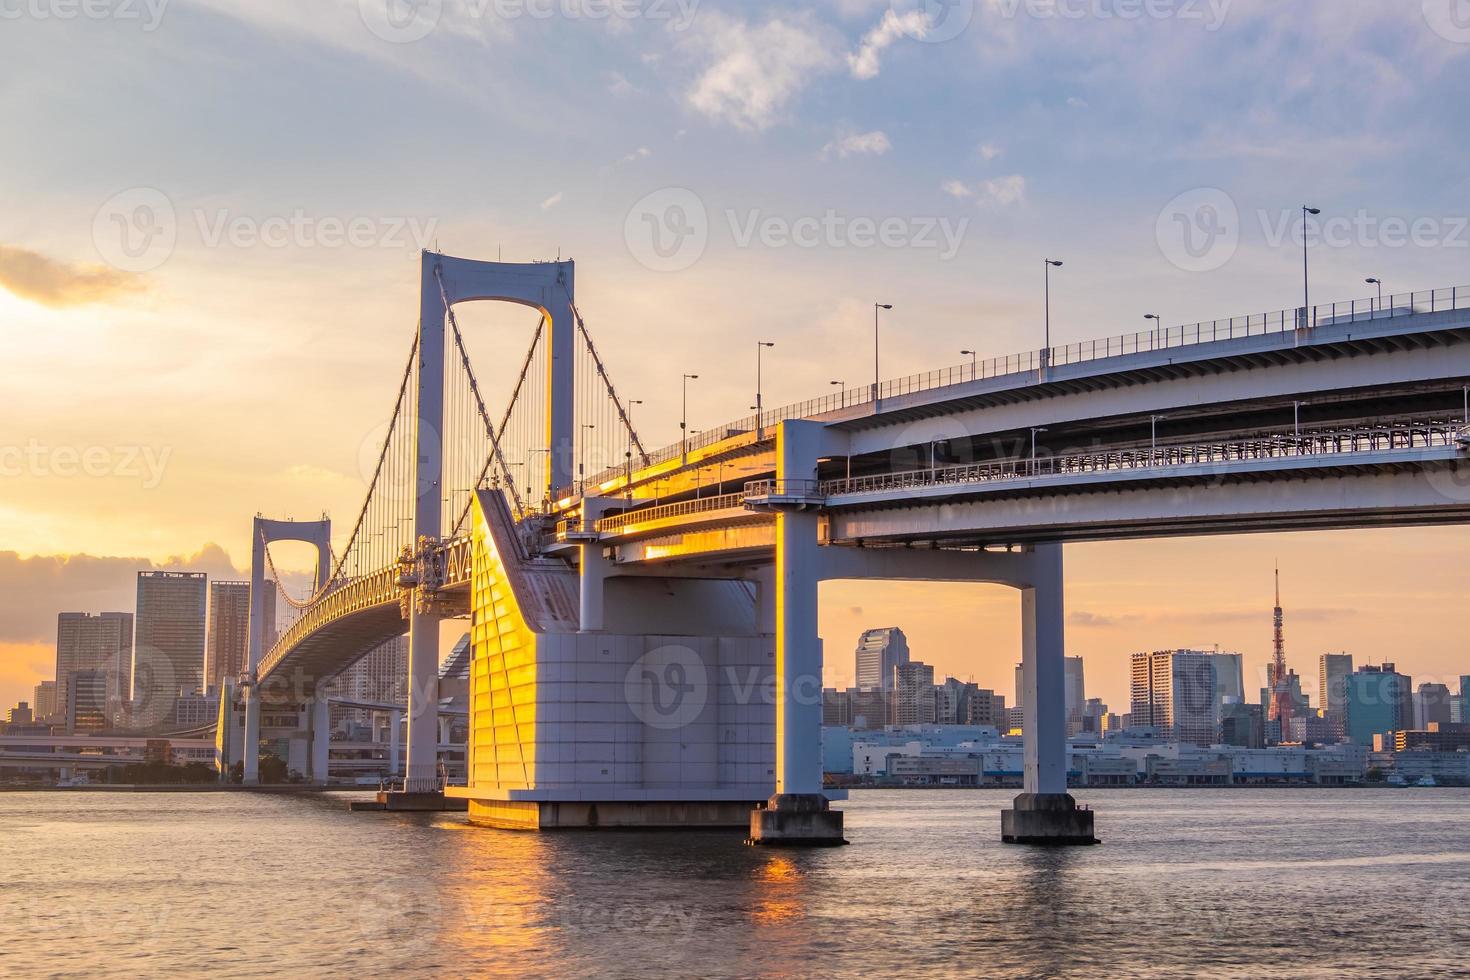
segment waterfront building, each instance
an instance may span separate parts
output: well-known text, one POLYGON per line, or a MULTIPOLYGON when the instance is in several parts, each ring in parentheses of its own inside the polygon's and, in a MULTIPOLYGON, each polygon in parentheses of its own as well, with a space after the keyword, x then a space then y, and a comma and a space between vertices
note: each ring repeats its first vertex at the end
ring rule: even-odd
POLYGON ((846 691, 833 688, 824 688, 822 694, 822 722, 824 729, 841 727, 846 729, 850 724, 850 703, 846 691))
POLYGON ((1399 730, 1375 738, 1375 747, 1381 741, 1384 745, 1384 751, 1436 751, 1443 752, 1470 751, 1470 724, 1447 724, 1433 723, 1426 730, 1399 730))
POLYGON ((1245 703, 1238 701, 1231 701, 1221 706, 1219 744, 1256 749, 1265 747, 1265 714, 1263 705, 1245 703))
POLYGON ((57 699, 57 685, 55 680, 45 680, 36 685, 34 689, 32 702, 34 721, 43 722, 49 720, 58 714, 57 699))
POLYGON ((84 671, 102 671, 107 679, 106 705, 116 706, 129 697, 132 677, 134 618, 130 612, 103 612, 96 615, 82 612, 63 612, 58 614, 55 675, 55 702, 49 715, 64 711, 69 700, 72 675, 84 671))
POLYGON ((1459 695, 1452 703, 1452 710, 1451 723, 1470 724, 1470 675, 1462 675, 1459 679, 1459 695))
POLYGON ((1412 699, 1410 678, 1397 672, 1393 663, 1385 663, 1381 666, 1363 665, 1347 678, 1345 706, 1347 738, 1356 744, 1366 746, 1373 745, 1373 736, 1412 727, 1412 699))
POLYGON ((1413 697, 1413 724, 1416 729, 1427 730, 1431 724, 1451 724, 1451 695, 1448 686, 1440 683, 1421 683, 1413 697))
POLYGON ((68 734, 103 731, 109 727, 109 687, 111 679, 107 671, 103 670, 73 671, 67 689, 66 727, 68 734))
POLYGON ((1217 702, 1223 705, 1229 699, 1244 702, 1245 696, 1242 653, 1214 652, 1209 655, 1214 664, 1215 672, 1215 691, 1217 702))
POLYGON ((915 661, 896 664, 893 669, 893 677, 887 687, 890 692, 890 725, 913 725, 934 724, 936 719, 936 695, 933 666, 915 661))
POLYGON ((1330 653, 1321 655, 1319 662, 1319 701, 1320 707, 1341 722, 1345 715, 1347 677, 1353 673, 1353 657, 1345 652, 1336 654, 1330 653))
POLYGON ((910 652, 905 633, 898 627, 868 629, 861 635, 855 653, 855 685, 859 688, 891 689, 894 677, 894 668, 910 661, 910 652))
POLYGON ((147 723, 171 717, 172 702, 181 691, 197 692, 203 690, 207 602, 207 577, 205 573, 153 571, 137 573, 137 584, 132 701, 146 708, 141 720, 147 723))
POLYGON ((33 710, 28 702, 22 701, 8 710, 6 720, 7 724, 31 724, 34 720, 33 710))
POLYGON ((1207 746, 1216 740, 1220 706, 1216 694, 1215 655, 1200 651, 1174 650, 1133 654, 1131 665, 1131 705, 1132 725, 1159 726, 1176 740, 1207 746))
POLYGON ((205 675, 205 685, 219 690, 223 681, 236 678, 245 672, 248 657, 250 598, 250 582, 215 581, 210 583, 205 675))
POLYGON ((1067 716, 1067 731, 1069 736, 1082 732, 1086 701, 1083 658, 1079 656, 1066 656, 1064 662, 1064 693, 1067 716))

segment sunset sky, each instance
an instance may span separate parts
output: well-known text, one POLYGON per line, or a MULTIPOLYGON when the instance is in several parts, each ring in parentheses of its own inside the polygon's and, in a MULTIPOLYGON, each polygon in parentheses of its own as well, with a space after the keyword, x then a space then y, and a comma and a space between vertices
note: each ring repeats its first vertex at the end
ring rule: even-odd
MULTIPOLYGON (((383 0, 142 0, 98 6, 108 16, 60 18, 55 4, 7 6, 0 46, 0 706, 4 710, 52 672, 57 611, 132 609, 134 571, 157 566, 245 577, 252 514, 309 519, 326 510, 345 532, 366 489, 363 461, 388 413, 416 320, 419 247, 506 261, 575 257, 578 303, 650 445, 677 438, 681 373, 701 374, 689 393, 693 429, 743 415, 754 391, 753 339, 776 340, 763 365, 767 406, 827 393, 829 380, 868 378, 872 302, 892 302, 883 372, 895 376, 1041 345, 1041 257, 1065 259, 1051 282, 1055 344, 1141 330, 1148 311, 1177 323, 1292 307, 1300 302, 1299 207, 1312 204, 1331 222, 1311 248, 1315 300, 1366 298, 1370 275, 1401 291, 1470 283, 1470 22, 1452 17, 1456 0, 1179 0, 1172 2, 958 0, 939 21, 903 0, 836 0, 796 14, 788 4, 639 0, 613 5, 573 0, 427 0, 415 22, 384 19, 383 0), (646 202, 683 201, 703 251, 664 254, 642 235, 646 202), (871 243, 853 219, 897 227, 896 241, 871 243), (779 232, 820 226, 815 240, 779 232)), ((1464 631, 1470 528, 1444 528, 1091 544, 1067 549, 1068 652, 1086 657, 1089 692, 1126 712, 1126 656, 1132 650, 1220 644, 1260 673, 1270 649, 1271 567, 1281 563, 1290 662, 1314 684, 1319 654, 1347 649, 1361 662, 1394 660, 1417 681, 1470 674, 1464 631)), ((830 684, 850 682, 856 635, 867 626, 902 625, 917 657, 1008 694, 1019 649, 1018 600, 1003 589, 863 584, 824 586, 822 620, 830 684)), ((535 322, 529 311, 482 306, 461 313, 491 402, 500 403, 535 322)), ((306 550, 282 547, 281 563, 307 568, 306 550)))

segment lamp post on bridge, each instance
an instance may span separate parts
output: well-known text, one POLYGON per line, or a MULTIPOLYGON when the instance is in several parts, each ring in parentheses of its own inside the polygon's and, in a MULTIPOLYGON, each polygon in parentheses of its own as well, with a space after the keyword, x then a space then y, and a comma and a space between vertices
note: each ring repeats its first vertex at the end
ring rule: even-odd
POLYGON ((966 355, 970 356, 971 360, 972 375, 971 380, 973 381, 978 379, 978 355, 976 350, 960 350, 961 356, 966 355))
POLYGON ((1050 269, 1054 267, 1062 267, 1064 263, 1060 260, 1053 260, 1044 258, 1044 343, 1042 355, 1042 366, 1043 370, 1050 367, 1050 328, 1049 305, 1049 277, 1050 269))
POLYGON ((1037 434, 1049 431, 1046 427, 1030 427, 1031 441, 1031 455, 1030 459, 1032 471, 1032 475, 1035 475, 1037 455, 1037 434))
POLYGON ((1157 450, 1157 421, 1165 420, 1169 417, 1165 415, 1154 414, 1150 416, 1151 426, 1151 461, 1156 458, 1157 450))
POLYGON ((846 388, 845 381, 841 380, 829 380, 829 386, 840 386, 840 407, 845 407, 845 398, 846 388))
POLYGON ((627 404, 626 416, 628 421, 628 447, 625 454, 625 497, 631 501, 632 495, 631 478, 633 450, 633 440, 632 435, 634 430, 632 420, 632 407, 644 404, 643 400, 629 400, 627 404))
MULTIPOLYGON (((532 493, 531 472, 533 468, 531 461, 536 454, 546 454, 548 458, 548 467, 549 467, 552 450, 548 448, 531 448, 527 453, 526 473, 527 483, 526 497, 529 502, 532 493)), ((550 489, 549 484, 543 504, 550 501, 550 489)))
POLYGON ((682 377, 682 401, 680 429, 681 433, 681 465, 687 465, 688 461, 687 399, 688 380, 698 380, 699 375, 684 373, 682 377))
POLYGON ((874 302, 874 378, 872 399, 874 407, 874 414, 878 413, 880 406, 881 377, 879 367, 879 310, 892 310, 894 305, 874 302))
POLYGON ((579 444, 578 476, 581 496, 585 496, 585 461, 586 443, 589 437, 585 433, 596 429, 595 423, 581 423, 580 428, 584 434, 579 444))
POLYGON ((1303 327, 1314 326, 1315 317, 1311 310, 1309 286, 1307 219, 1309 215, 1320 215, 1321 209, 1303 206, 1303 224, 1302 228, 1303 246, 1303 276, 1304 292, 1303 327))
POLYGON ((756 433, 758 441, 763 440, 764 436, 763 427, 762 356, 762 348, 771 348, 775 346, 774 342, 757 341, 757 384, 754 410, 756 414, 756 433))
POLYGON ((1162 322, 1160 316, 1154 313, 1144 314, 1144 319, 1154 321, 1154 326, 1152 330, 1153 340, 1153 349, 1159 348, 1159 339, 1162 328, 1162 322))
POLYGON ((1383 283, 1381 279, 1376 277, 1370 277, 1365 279, 1365 283, 1377 286, 1377 310, 1381 311, 1383 307, 1383 283))

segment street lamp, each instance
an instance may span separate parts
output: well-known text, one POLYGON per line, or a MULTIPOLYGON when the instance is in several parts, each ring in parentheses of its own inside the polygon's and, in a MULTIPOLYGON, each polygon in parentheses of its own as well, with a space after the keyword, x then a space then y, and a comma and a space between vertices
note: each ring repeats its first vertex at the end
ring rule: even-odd
POLYGON ((1161 420, 1166 420, 1169 416, 1155 414, 1150 416, 1151 424, 1151 459, 1153 459, 1156 453, 1157 438, 1156 440, 1157 422, 1161 420))
POLYGON ((1299 400, 1293 400, 1294 424, 1294 436, 1299 442, 1300 438, 1300 416, 1299 409, 1303 402, 1299 400))
POLYGON ((628 447, 625 454, 625 496, 631 500, 632 495, 631 488, 631 478, 633 447, 633 431, 632 413, 633 407, 644 404, 643 400, 628 400, 626 413, 628 429, 628 447))
POLYGON ((581 423, 580 427, 584 432, 579 448, 578 474, 580 487, 580 493, 585 497, 585 460, 586 444, 589 438, 585 434, 586 430, 596 430, 596 425, 592 423, 581 423))
POLYGON ((1156 348, 1159 346, 1158 338, 1162 329, 1162 322, 1160 316, 1156 314, 1151 313, 1143 315, 1145 319, 1154 321, 1155 325, 1153 331, 1154 342, 1153 347, 1156 348))
POLYGON ((967 355, 971 357, 972 367, 972 376, 971 380, 976 380, 978 376, 977 357, 977 352, 973 350, 962 350, 960 355, 967 355))
POLYGON ((1037 454, 1037 434, 1049 431, 1047 427, 1030 427, 1031 439, 1031 463, 1034 472, 1037 454))
POLYGON ((846 388, 845 381, 841 380, 829 380, 829 386, 840 386, 840 403, 839 407, 845 407, 845 396, 846 388))
POLYGON ((682 377, 682 403, 680 428, 681 432, 681 465, 687 465, 688 459, 687 430, 687 381, 692 380, 697 380, 700 375, 684 373, 682 377))
POLYGON ((1308 272, 1308 250, 1307 219, 1308 215, 1320 215, 1321 209, 1303 206, 1303 226, 1302 230, 1303 244, 1304 305, 1303 318, 1307 326, 1314 325, 1315 316, 1311 313, 1308 272), (1312 321, 1306 321, 1309 316, 1312 321))
POLYGON ((756 414, 756 432, 758 441, 763 439, 763 417, 761 354, 763 348, 770 348, 775 346, 774 342, 757 341, 757 380, 756 403, 754 407, 756 414))
POLYGON ((892 304, 874 303, 874 365, 875 369, 872 400, 874 404, 874 412, 877 413, 879 409, 880 376, 879 369, 879 310, 892 310, 892 304))
POLYGON ((1375 277, 1365 278, 1365 283, 1377 286, 1377 309, 1381 311, 1383 306, 1383 283, 1381 279, 1375 277))
MULTIPOLYGON (((550 448, 533 448, 528 450, 527 455, 526 473, 527 481, 527 499, 531 497, 531 487, 532 471, 533 465, 531 461, 536 454, 546 454, 548 458, 548 472, 551 452, 550 448)), ((547 489, 545 495, 545 501, 550 501, 549 471, 547 489)))

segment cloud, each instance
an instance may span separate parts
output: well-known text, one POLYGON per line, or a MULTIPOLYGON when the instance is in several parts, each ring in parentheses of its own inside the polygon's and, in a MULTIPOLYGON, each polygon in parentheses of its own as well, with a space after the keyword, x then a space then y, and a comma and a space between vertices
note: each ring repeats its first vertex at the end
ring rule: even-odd
POLYGON ((1003 207, 1022 202, 1025 195, 1026 181, 1023 175, 1009 175, 983 181, 973 186, 956 179, 947 180, 941 184, 941 190, 950 196, 961 199, 975 196, 978 205, 982 207, 1003 207))
POLYGON ((1088 108, 1089 104, 1086 100, 1075 96, 1071 96, 1066 101, 1066 105, 1073 108, 1088 108))
POLYGON ((622 159, 623 163, 631 162, 651 156, 651 150, 645 146, 640 146, 635 150, 625 155, 622 159))
POLYGON ((69 265, 20 247, 0 245, 0 284, 16 296, 51 307, 65 307, 106 301, 119 296, 141 291, 146 285, 139 276, 103 266, 89 265, 69 265))
POLYGON ((564 192, 559 191, 543 200, 540 204, 541 210, 548 210, 554 207, 561 202, 564 196, 564 192))
POLYGON ((982 143, 977 148, 978 155, 985 161, 991 161, 1003 153, 1003 149, 991 143, 982 143))
POLYGON ((984 181, 979 185, 978 196, 980 204, 1003 207, 1024 201, 1026 182, 1022 175, 1010 175, 984 181))
POLYGON ((844 159, 852 155, 883 155, 891 149, 891 142, 884 132, 877 130, 866 133, 851 134, 830 142, 823 147, 822 154, 824 158, 835 152, 839 158, 844 159))
POLYGON ((885 49, 904 36, 922 39, 928 31, 929 21, 927 14, 917 9, 901 15, 890 9, 886 11, 881 21, 862 38, 857 51, 848 55, 847 61, 852 77, 859 79, 870 79, 877 76, 880 70, 880 55, 885 49))
POLYGON ((686 104, 705 116, 747 130, 760 131, 773 125, 814 74, 830 69, 836 62, 834 47, 825 30, 807 17, 785 20, 774 16, 758 27, 723 15, 707 13, 700 18, 701 34, 694 40, 712 60, 686 95, 686 104))
POLYGON ((623 98, 636 93, 640 91, 623 74, 617 71, 609 71, 608 76, 608 91, 616 97, 623 98))
POLYGON ((104 557, 81 554, 22 557, 14 551, 0 552, 0 642, 36 643, 54 639, 58 611, 128 611, 134 609, 136 594, 136 572, 157 570, 204 571, 213 579, 238 580, 248 578, 248 572, 236 568, 225 550, 212 542, 193 555, 171 557, 159 564, 145 558, 104 557))

